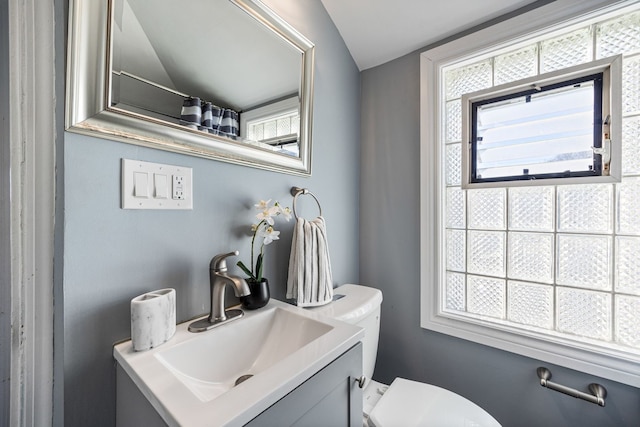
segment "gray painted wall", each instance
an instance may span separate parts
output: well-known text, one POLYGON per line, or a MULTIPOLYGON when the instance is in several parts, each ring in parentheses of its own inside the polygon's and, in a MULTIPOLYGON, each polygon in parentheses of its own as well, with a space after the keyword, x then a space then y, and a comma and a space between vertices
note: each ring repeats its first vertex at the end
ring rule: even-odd
MULTIPOLYGON (((419 328, 419 61, 416 53, 359 74, 335 28, 318 0, 267 0, 269 4, 317 45, 313 177, 300 178, 67 133, 59 153, 59 171, 64 172, 64 185, 59 187, 59 197, 64 194, 64 212, 58 210, 58 224, 64 222, 64 250, 58 241, 56 253, 63 261, 64 277, 56 283, 56 327, 56 386, 65 390, 56 389, 56 426, 113 425, 115 417, 113 342, 129 337, 129 299, 145 291, 171 286, 178 290, 178 317, 180 321, 205 311, 207 295, 207 266, 212 254, 237 248, 245 258, 250 243, 241 234, 252 218, 250 208, 257 198, 270 197, 290 205, 288 190, 292 185, 308 187, 320 198, 328 222, 335 283, 358 282, 380 288, 384 294, 382 329, 376 379, 389 383, 396 375, 444 386, 480 404, 506 426, 640 426, 639 390, 548 364, 557 380, 580 389, 594 381, 604 384, 610 392, 605 409, 539 387, 534 371, 540 362, 419 328), (121 157, 193 167, 195 204, 193 211, 126 211, 119 209, 121 157)), ((275 297, 283 298, 292 224, 280 223, 283 239, 267 249, 267 271, 275 297)), ((315 207, 301 199, 300 206, 313 216, 315 207)))
POLYGON ((504 426, 573 426, 590 427, 640 425, 640 394, 638 389, 463 340, 425 330, 420 327, 419 211, 419 146, 420 142, 419 103, 419 53, 416 52, 362 73, 362 133, 360 207, 362 213, 360 225, 360 283, 381 289, 384 296, 381 321, 381 333, 375 379, 388 383, 396 377, 404 377, 441 386, 472 400, 490 413, 504 426), (557 382, 583 390, 592 382, 603 384, 610 392, 604 408, 543 388, 539 385, 535 370, 541 365, 548 366, 557 382))
MULTIPOLYGON (((55 313, 64 318, 63 333, 64 405, 64 426, 112 426, 115 421, 115 377, 112 343, 130 337, 129 303, 132 298, 147 291, 168 287, 177 288, 177 320, 183 321, 208 311, 208 266, 212 255, 239 248, 243 260, 247 261, 250 241, 246 233, 255 216, 253 204, 262 198, 272 198, 291 206, 290 187, 295 185, 310 188, 320 200, 327 223, 335 283, 358 282, 358 212, 360 79, 358 70, 339 35, 319 1, 268 0, 268 4, 316 44, 316 54, 313 144, 313 177, 302 178, 69 133, 64 135, 64 309, 58 305, 55 313), (192 211, 136 211, 120 209, 120 158, 126 158, 193 167, 194 207, 192 211)), ((265 275, 270 279, 273 297, 283 299, 293 223, 280 221, 281 240, 267 248, 265 275)), ((305 216, 317 215, 313 198, 300 199, 298 206, 305 216)))

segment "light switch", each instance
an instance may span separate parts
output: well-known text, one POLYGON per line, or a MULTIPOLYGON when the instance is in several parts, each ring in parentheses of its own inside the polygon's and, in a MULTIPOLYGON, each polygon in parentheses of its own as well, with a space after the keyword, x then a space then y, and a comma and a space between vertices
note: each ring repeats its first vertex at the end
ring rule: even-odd
POLYGON ((192 169, 188 167, 154 163, 128 159, 122 159, 121 176, 121 209, 176 209, 189 210, 193 209, 193 200, 192 169))
POLYGON ((167 175, 163 174, 154 174, 154 184, 155 190, 154 197, 160 199, 166 199, 168 196, 168 184, 167 175))
POLYGON ((148 173, 144 172, 134 172, 134 197, 149 198, 149 184, 148 173))

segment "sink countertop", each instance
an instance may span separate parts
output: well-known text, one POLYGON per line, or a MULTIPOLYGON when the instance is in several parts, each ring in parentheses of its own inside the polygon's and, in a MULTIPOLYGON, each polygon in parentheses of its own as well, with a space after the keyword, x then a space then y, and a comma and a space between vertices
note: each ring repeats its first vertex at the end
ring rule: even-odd
POLYGON ((267 306, 255 311, 246 310, 242 318, 205 332, 193 333, 187 330, 190 321, 178 325, 174 336, 167 342, 155 348, 140 352, 134 351, 130 340, 114 346, 113 356, 167 424, 171 426, 240 426, 246 424, 356 344, 365 335, 362 328, 316 314, 312 311, 297 307, 271 298, 267 306), (329 325, 330 330, 257 374, 250 379, 206 402, 199 398, 161 361, 161 355, 176 346, 193 341, 225 328, 232 328, 253 317, 263 315, 265 311, 281 309, 329 325))

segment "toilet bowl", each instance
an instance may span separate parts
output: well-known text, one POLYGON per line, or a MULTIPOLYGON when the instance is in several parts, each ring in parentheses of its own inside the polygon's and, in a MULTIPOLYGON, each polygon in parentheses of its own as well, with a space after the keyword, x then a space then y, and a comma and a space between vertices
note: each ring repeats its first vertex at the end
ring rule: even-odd
POLYGON ((451 426, 500 427, 499 423, 490 415, 477 405, 457 394, 436 386, 397 377, 389 386, 371 380, 377 355, 380 321, 380 310, 383 294, 377 289, 359 285, 347 284, 334 289, 334 301, 326 305, 310 309, 319 314, 360 326, 366 331, 362 340, 363 348, 363 374, 368 379, 363 392, 363 425, 370 427, 408 427, 429 426, 446 427, 451 426))

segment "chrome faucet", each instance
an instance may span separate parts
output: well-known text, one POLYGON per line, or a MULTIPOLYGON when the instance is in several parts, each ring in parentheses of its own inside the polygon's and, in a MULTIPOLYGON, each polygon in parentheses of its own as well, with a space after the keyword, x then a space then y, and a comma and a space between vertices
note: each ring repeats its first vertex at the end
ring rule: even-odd
POLYGON ((230 253, 215 255, 210 263, 210 292, 211 300, 210 313, 208 317, 191 323, 188 328, 190 332, 200 332, 205 331, 240 317, 245 313, 239 309, 225 310, 224 304, 225 300, 225 293, 227 285, 232 285, 236 297, 246 296, 250 294, 250 290, 245 280, 240 277, 227 274, 226 258, 232 256, 237 256, 239 252, 235 251, 230 253))

